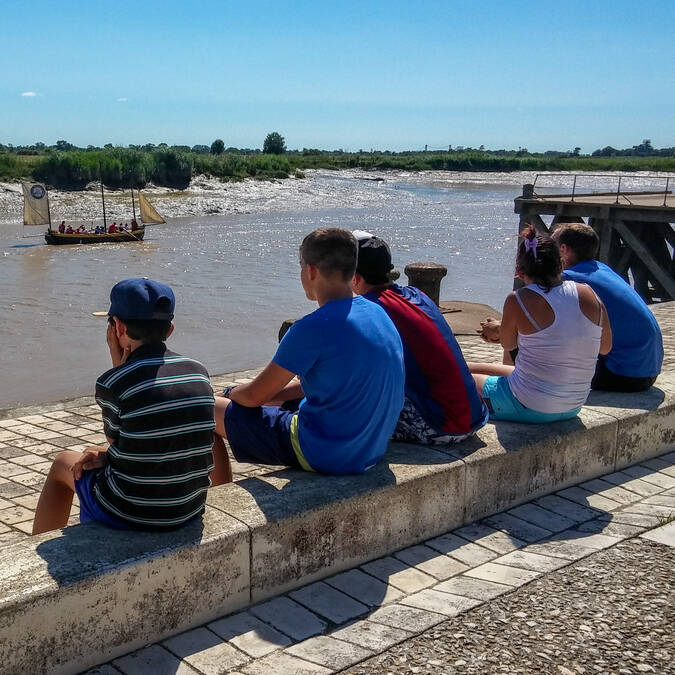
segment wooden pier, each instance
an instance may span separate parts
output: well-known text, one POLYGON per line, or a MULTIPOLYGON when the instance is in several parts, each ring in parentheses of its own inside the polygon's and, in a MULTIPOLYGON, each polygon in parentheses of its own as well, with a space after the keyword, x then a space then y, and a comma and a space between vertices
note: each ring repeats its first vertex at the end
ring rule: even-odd
MULTIPOLYGON (((663 178, 664 190, 621 190, 621 176, 611 177, 619 183, 615 191, 576 193, 577 176, 574 176, 574 188, 570 194, 540 194, 536 191, 539 174, 534 183, 524 185, 522 196, 515 199, 515 212, 520 215, 520 231, 529 223, 539 231, 549 233, 561 222, 585 222, 597 232, 600 240, 598 259, 609 265, 635 288, 647 302, 675 300, 675 263, 673 259, 675 244, 675 197, 670 189, 671 182, 675 184, 675 176, 663 178), (548 225, 543 218, 552 216, 548 225)), ((548 174, 540 177, 548 179, 555 177, 548 174)), ((564 174, 565 179, 573 178, 568 174, 564 174)))

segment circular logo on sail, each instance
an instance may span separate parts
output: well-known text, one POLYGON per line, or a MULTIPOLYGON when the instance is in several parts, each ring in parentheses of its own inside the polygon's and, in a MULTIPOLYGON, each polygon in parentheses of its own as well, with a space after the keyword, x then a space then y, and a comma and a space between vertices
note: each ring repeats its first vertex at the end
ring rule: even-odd
POLYGON ((40 199, 44 197, 45 193, 45 188, 41 185, 33 185, 30 190, 31 196, 36 199, 40 199))

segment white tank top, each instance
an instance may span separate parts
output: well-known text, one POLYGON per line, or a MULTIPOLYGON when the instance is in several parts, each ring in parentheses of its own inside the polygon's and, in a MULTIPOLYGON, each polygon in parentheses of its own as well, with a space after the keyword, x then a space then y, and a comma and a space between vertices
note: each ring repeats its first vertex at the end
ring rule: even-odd
POLYGON ((524 287, 544 297, 554 313, 554 322, 542 330, 533 319, 516 291, 516 298, 525 314, 537 332, 529 335, 518 334, 518 352, 514 371, 507 378, 512 393, 526 408, 545 413, 561 413, 576 409, 584 404, 589 393, 599 351, 602 331, 602 313, 600 325, 596 325, 584 315, 580 308, 576 283, 568 280, 546 292, 534 283, 524 287))

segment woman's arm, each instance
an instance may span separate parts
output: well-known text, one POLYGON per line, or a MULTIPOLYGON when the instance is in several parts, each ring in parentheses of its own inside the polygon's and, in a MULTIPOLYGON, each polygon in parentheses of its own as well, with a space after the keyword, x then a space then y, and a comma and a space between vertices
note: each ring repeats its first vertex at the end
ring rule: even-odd
POLYGON ((507 351, 511 351, 517 347, 517 337, 518 335, 517 322, 518 313, 521 311, 515 296, 515 292, 511 292, 507 297, 504 304, 500 330, 500 345, 507 351))

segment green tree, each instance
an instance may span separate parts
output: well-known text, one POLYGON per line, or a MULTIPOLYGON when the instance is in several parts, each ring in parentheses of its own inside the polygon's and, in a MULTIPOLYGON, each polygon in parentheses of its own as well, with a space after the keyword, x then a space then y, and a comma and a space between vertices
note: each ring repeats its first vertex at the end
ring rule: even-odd
POLYGON ((218 155, 223 154, 225 148, 224 141, 220 139, 215 139, 211 145, 211 149, 210 150, 212 154, 218 155))
POLYGON ((263 149, 263 153, 268 154, 282 154, 286 151, 285 140, 278 132, 270 132, 264 140, 263 149))

